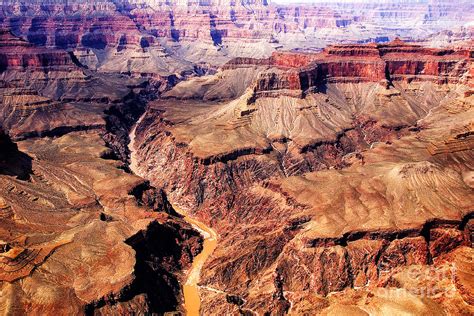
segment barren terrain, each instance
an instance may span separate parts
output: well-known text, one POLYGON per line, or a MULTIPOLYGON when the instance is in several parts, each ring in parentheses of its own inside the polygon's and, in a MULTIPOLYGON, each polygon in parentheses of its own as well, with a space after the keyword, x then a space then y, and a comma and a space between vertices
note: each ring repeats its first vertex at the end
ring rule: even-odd
POLYGON ((352 1, 281 5, 258 0, 233 1, 89 0, 55 1, 9 1, 0 3, 0 295, 0 315, 114 315, 175 313, 193 315, 470 315, 474 313, 473 241, 474 181, 474 75, 472 31, 474 8, 471 1, 352 1))

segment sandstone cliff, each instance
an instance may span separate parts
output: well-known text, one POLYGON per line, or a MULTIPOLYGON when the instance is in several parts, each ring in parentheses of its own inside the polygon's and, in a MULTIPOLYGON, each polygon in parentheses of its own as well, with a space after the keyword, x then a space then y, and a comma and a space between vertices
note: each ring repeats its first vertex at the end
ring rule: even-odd
POLYGON ((396 40, 387 44, 369 45, 336 45, 330 46, 320 53, 274 53, 270 58, 261 60, 240 58, 229 61, 222 69, 233 69, 253 67, 264 67, 268 69, 257 80, 255 91, 257 96, 266 96, 286 94, 293 96, 304 96, 306 92, 324 89, 327 83, 348 82, 379 82, 383 85, 389 85, 399 81, 436 81, 440 83, 455 83, 462 82, 467 83, 466 75, 469 71, 469 60, 471 51, 467 49, 452 50, 448 49, 430 49, 396 40))
POLYGON ((473 50, 460 33, 456 46, 436 49, 390 40, 397 36, 426 43, 445 29, 473 20, 470 1, 407 1, 353 2, 279 6, 265 1, 142 1, 75 0, 71 1, 6 1, 1 3, 0 68, 0 312, 6 314, 101 314, 162 313, 183 310, 181 287, 185 271, 202 247, 202 236, 175 213, 169 201, 177 202, 219 233, 218 246, 201 272, 200 292, 203 314, 405 314, 473 314, 472 283, 473 186, 473 50), (133 143, 139 177, 129 172, 129 130, 142 114, 133 143))
POLYGON ((36 314, 40 313, 81 314, 86 313, 105 314, 138 311, 160 313, 181 309, 181 298, 179 281, 181 277, 180 270, 186 268, 200 249, 201 237, 183 220, 165 212, 171 212, 168 205, 160 198, 160 194, 141 179, 119 170, 117 161, 100 159, 108 150, 98 135, 94 133, 73 133, 54 139, 29 140, 18 143, 22 153, 2 133, 0 139, 1 154, 0 161, 0 215, 2 223, 0 234, 1 245, 0 264, 1 313, 36 314), (29 170, 28 181, 20 174, 16 174, 18 170, 24 172, 29 170), (29 162, 28 170, 22 163, 29 162))

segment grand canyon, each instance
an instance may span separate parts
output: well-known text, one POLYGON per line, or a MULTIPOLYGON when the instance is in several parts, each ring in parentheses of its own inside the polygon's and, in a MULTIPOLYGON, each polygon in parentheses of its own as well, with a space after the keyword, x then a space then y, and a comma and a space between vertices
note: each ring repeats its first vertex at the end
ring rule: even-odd
POLYGON ((0 314, 5 315, 474 315, 474 2, 466 0, 348 0, 307 2, 258 0, 2 0, 0 15, 0 314))

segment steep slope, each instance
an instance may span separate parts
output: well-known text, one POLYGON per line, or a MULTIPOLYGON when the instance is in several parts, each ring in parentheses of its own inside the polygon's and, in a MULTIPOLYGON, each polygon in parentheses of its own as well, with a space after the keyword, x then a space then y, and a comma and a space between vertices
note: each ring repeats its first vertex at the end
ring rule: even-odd
POLYGON ((137 310, 154 313, 182 310, 181 271, 188 267, 201 248, 202 240, 199 234, 176 214, 161 190, 153 188, 143 179, 126 172, 128 133, 131 126, 142 112, 146 99, 142 93, 146 90, 159 94, 159 90, 168 84, 167 78, 135 79, 118 74, 104 75, 87 69, 66 51, 37 46, 15 36, 7 29, 0 32, 0 121, 0 227, 0 313, 5 314, 100 314, 125 313, 137 310))
POLYGON ((9 133, 14 137, 19 138, 30 135, 53 133, 58 130, 93 129, 105 124, 100 115, 110 104, 124 99, 131 90, 126 85, 137 85, 141 82, 133 79, 117 85, 118 81, 126 79, 119 76, 103 77, 94 77, 83 68, 75 63, 68 52, 35 46, 14 36, 8 30, 2 30, 0 34, 0 46, 1 66, 2 70, 0 74, 1 90, 1 111, 3 126, 9 129, 9 133))
POLYGON ((182 312, 186 270, 200 272, 200 281, 191 285, 199 290, 202 314, 405 314, 474 314, 472 296, 473 172, 474 70, 469 32, 474 10, 472 1, 324 1, 314 5, 276 5, 266 1, 58 0, 8 1, 0 3, 0 272, 0 313, 5 314, 113 314, 182 312), (190 263, 203 248, 203 237, 175 212, 168 198, 218 234, 218 246, 200 270, 190 263), (391 39, 396 37, 444 46, 438 50, 391 39))
POLYGON ((107 149, 96 133, 71 133, 56 139, 27 140, 19 143, 19 148, 31 157, 31 174, 28 182, 2 173, 0 177, 1 226, 0 237, 2 249, 0 256, 0 295, 2 313, 42 313, 79 314, 86 312, 114 313, 136 310, 155 312, 173 311, 180 308, 179 270, 188 266, 192 257, 200 250, 200 236, 182 220, 164 212, 167 208, 166 202, 153 201, 152 196, 160 196, 141 179, 118 169, 119 162, 99 158, 107 149), (161 240, 161 245, 156 245, 155 240, 161 240))
POLYGON ((152 99, 157 97, 177 80, 175 76, 134 78, 130 76, 118 73, 105 74, 88 69, 77 60, 74 55, 65 51, 34 45, 15 36, 9 30, 1 30, 0 35, 0 118, 3 126, 14 140, 43 136, 60 136, 72 131, 97 130, 102 134, 108 145, 113 146, 116 154, 121 160, 126 160, 128 156, 127 144, 129 128, 141 114, 148 98, 152 99))
POLYGON ((18 178, 23 180, 28 179, 31 172, 31 158, 27 155, 18 150, 18 147, 11 140, 1 126, 0 129, 0 174, 14 176, 18 178))
MULTIPOLYGON (((174 99, 180 94, 173 90, 166 94, 170 99, 153 102, 136 130, 135 146, 137 151, 138 173, 157 186, 163 186, 171 199, 187 205, 194 215, 212 226, 220 235, 218 247, 202 272, 202 313, 252 313, 337 314, 349 312, 371 313, 378 311, 393 313, 415 309, 416 313, 473 313, 464 268, 452 270, 453 263, 472 256, 471 244, 473 200, 471 179, 473 158, 472 124, 474 118, 472 88, 472 60, 468 51, 429 50, 396 41, 388 45, 348 46, 330 47, 320 54, 280 54, 266 60, 236 60, 224 68, 228 75, 217 74, 207 91, 214 85, 232 86, 232 69, 251 68, 255 76, 249 88, 235 100, 216 102, 174 99), (411 274, 414 269, 432 273, 434 279, 411 274), (302 81, 302 74, 312 73, 314 80, 302 81), (313 89, 301 88, 309 82, 316 83, 313 89)), ((199 88, 190 99, 207 95, 199 88)), ((178 92, 186 83, 175 86, 178 92)))

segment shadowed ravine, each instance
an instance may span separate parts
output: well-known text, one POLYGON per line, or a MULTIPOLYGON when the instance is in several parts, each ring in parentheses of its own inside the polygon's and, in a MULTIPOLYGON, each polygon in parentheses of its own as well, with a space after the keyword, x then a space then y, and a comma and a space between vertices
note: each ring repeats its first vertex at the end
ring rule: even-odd
MULTIPOLYGON (((184 219, 203 235, 204 239, 203 248, 200 254, 195 257, 190 268, 187 272, 187 280, 183 286, 184 304, 186 315, 191 316, 199 315, 199 313, 201 302, 199 292, 199 287, 200 273, 203 266, 208 258, 213 252, 217 245, 217 233, 212 229, 203 223, 186 215, 185 211, 177 206, 173 205, 175 211, 184 216, 184 219)), ((135 144, 136 129, 146 115, 146 111, 139 119, 131 131, 129 136, 130 138, 129 148, 130 152, 130 163, 129 167, 132 172, 140 176, 136 157, 135 144)))

